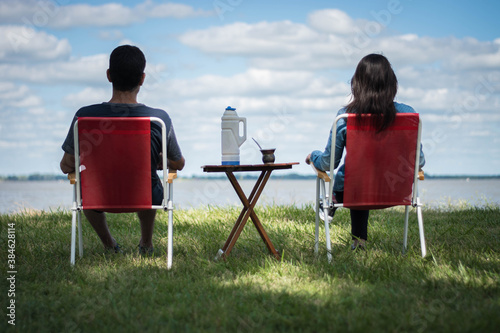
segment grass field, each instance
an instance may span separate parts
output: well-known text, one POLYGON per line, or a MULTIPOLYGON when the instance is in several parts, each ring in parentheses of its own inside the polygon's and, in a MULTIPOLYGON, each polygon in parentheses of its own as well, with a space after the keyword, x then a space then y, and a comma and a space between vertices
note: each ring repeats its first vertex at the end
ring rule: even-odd
POLYGON ((125 255, 105 253, 96 236, 84 219, 84 257, 72 268, 69 262, 71 217, 69 212, 28 212, 12 215, 0 215, 1 229, 0 249, 3 271, 0 286, 2 315, 0 331, 37 332, 241 332, 498 332, 500 325, 500 208, 495 206, 480 208, 470 207, 424 210, 425 231, 429 255, 421 259, 416 214, 410 214, 409 251, 402 256, 403 210, 393 209, 371 212, 368 251, 354 252, 349 249, 349 210, 338 211, 331 225, 333 262, 327 263, 323 227, 319 255, 314 255, 314 215, 312 207, 281 206, 257 207, 257 212, 275 246, 282 254, 281 262, 270 256, 252 223, 247 225, 227 261, 214 262, 214 256, 223 244, 241 208, 235 207, 209 207, 175 211, 173 268, 167 271, 165 261, 167 214, 158 214, 155 235, 155 255, 151 258, 140 258, 136 249, 140 235, 138 220, 134 214, 109 215, 110 230, 125 250, 125 255), (15 326, 8 323, 12 318, 11 301, 15 301, 15 326), (9 239, 15 239, 15 252, 9 253, 9 239))

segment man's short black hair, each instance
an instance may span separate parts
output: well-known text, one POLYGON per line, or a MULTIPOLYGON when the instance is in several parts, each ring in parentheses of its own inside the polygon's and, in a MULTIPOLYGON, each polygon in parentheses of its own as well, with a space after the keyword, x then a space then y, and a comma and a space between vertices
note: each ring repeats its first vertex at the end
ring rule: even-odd
POLYGON ((142 51, 137 47, 129 45, 123 45, 114 49, 110 55, 109 64, 109 73, 112 84, 114 88, 120 91, 130 91, 137 87, 140 83, 146 64, 146 60, 142 51))

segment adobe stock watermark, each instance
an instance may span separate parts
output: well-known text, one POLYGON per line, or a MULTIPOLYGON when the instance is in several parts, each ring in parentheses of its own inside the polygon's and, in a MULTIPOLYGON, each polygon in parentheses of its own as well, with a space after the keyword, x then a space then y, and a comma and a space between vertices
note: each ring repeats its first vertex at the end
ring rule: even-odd
POLYGON ((405 183, 409 178, 414 175, 415 170, 413 161, 415 160, 415 153, 413 150, 408 157, 403 156, 399 155, 397 159, 398 161, 397 173, 388 170, 384 172, 384 178, 389 187, 390 191, 394 192, 398 189, 400 185, 405 183))
MULTIPOLYGON (((435 154, 439 146, 450 139, 450 131, 456 131, 462 128, 465 121, 465 117, 472 114, 480 108, 481 104, 486 102, 491 99, 496 92, 494 81, 494 74, 491 73, 487 76, 481 76, 474 87, 473 94, 467 96, 450 108, 443 114, 443 118, 447 121, 433 130, 431 133, 421 140, 422 150, 426 159, 435 154)), ((398 169, 398 174, 387 172, 383 174, 392 191, 396 189, 396 186, 404 182, 404 179, 412 174, 409 161, 415 156, 404 157, 399 155, 398 159, 400 163, 398 169)))
MULTIPOLYGON (((285 107, 274 109, 271 115, 266 126, 260 128, 250 137, 246 140, 252 140, 251 144, 246 144, 240 153, 243 160, 256 161, 261 161, 262 155, 257 146, 253 144, 252 138, 255 138, 257 142, 266 144, 269 142, 277 142, 277 136, 283 133, 288 125, 292 122, 292 117, 285 107)), ((271 147, 263 146, 262 149, 277 148, 275 147, 271 147)))
POLYGON ((11 31, 6 35, 14 51, 18 52, 21 45, 30 43, 33 38, 35 37, 37 28, 41 28, 46 27, 49 23, 60 11, 60 6, 66 4, 68 0, 38 0, 32 14, 27 15, 22 17, 21 20, 23 23, 21 29, 15 32, 11 31))
POLYGON ((7 225, 7 272, 8 289, 6 293, 8 301, 7 304, 7 321, 9 325, 15 326, 16 320, 16 278, 17 274, 16 257, 16 222, 9 222, 7 225))
POLYGON ((379 11, 371 10, 370 14, 374 21, 368 21, 360 28, 356 26, 354 30, 355 36, 352 38, 350 43, 345 42, 341 43, 340 47, 347 61, 352 60, 352 55, 364 53, 364 50, 369 46, 373 39, 379 35, 385 27, 387 27, 392 21, 394 16, 403 12, 403 6, 400 0, 389 0, 385 9, 377 10, 379 11))
MULTIPOLYGON (((239 332, 255 332, 260 329, 268 318, 272 318, 275 313, 275 307, 268 304, 264 304, 261 302, 256 301, 252 301, 250 308, 255 310, 250 313, 244 313, 237 316, 238 327, 237 330, 239 332)), ((260 288, 256 288, 256 292, 263 292, 260 288)))
POLYGON ((79 138, 79 151, 81 159, 91 154, 94 147, 99 146, 103 142, 104 138, 104 134, 108 134, 112 132, 116 127, 111 121, 103 119, 99 121, 99 127, 96 129, 92 129, 88 131, 82 131, 79 138))
POLYGON ((432 300, 425 308, 425 313, 417 313, 413 310, 411 314, 410 322, 409 323, 411 327, 412 331, 419 332, 427 332, 430 324, 441 318, 444 311, 453 311, 454 304, 460 295, 458 291, 449 291, 444 294, 441 298, 432 300))
POLYGON ((142 98, 148 98, 149 94, 154 95, 157 88, 161 85, 161 89, 164 90, 166 85, 168 84, 168 80, 173 78, 172 72, 166 69, 164 65, 156 65, 148 64, 145 69, 145 73, 146 75, 144 84, 141 87, 141 92, 142 98))
POLYGON ((227 12, 232 12, 239 6, 243 3, 243 0, 214 0, 212 4, 213 4, 213 7, 219 18, 222 22, 224 19, 224 17, 227 12))
POLYGON ((491 99, 493 95, 497 92, 494 83, 494 73, 490 73, 488 76, 484 75, 480 77, 474 88, 473 94, 467 96, 450 108, 444 113, 444 118, 448 120, 447 122, 443 123, 443 126, 439 126, 428 135, 422 141, 423 150, 427 157, 434 154, 439 146, 450 139, 449 130, 458 130, 463 126, 465 117, 472 114, 479 109, 481 103, 484 103, 491 99))

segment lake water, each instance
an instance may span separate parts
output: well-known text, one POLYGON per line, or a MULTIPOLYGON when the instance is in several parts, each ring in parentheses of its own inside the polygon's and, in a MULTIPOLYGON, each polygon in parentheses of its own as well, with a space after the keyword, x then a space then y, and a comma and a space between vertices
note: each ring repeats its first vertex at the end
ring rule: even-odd
MULTIPOLYGON (((66 181, 2 181, 0 185, 0 213, 9 213, 22 211, 26 209, 45 210, 70 209, 72 198, 72 186, 66 181)), ((482 206, 489 204, 500 205, 500 179, 495 179, 429 179, 419 183, 421 200, 425 206, 435 207, 462 204, 466 202, 471 205, 482 206)), ((177 179, 174 184, 174 205, 178 208, 188 209, 210 205, 220 206, 241 204, 228 180, 224 179, 207 180, 203 179, 177 179)), ((257 204, 295 204, 300 206, 304 203, 313 203, 315 196, 315 180, 284 180, 271 178, 267 184, 257 204)), ((256 180, 239 180, 240 184, 248 196, 256 180)))

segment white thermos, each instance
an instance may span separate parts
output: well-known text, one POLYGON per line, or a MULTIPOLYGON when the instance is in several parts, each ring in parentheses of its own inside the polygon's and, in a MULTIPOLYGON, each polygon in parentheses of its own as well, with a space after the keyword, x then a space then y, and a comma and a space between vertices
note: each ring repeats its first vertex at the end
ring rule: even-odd
POLYGON ((240 160, 239 147, 245 142, 247 134, 246 122, 246 118, 238 116, 235 108, 228 106, 221 118, 221 141, 222 161, 222 165, 240 165, 240 160), (243 123, 243 134, 240 136, 240 123, 243 123))

